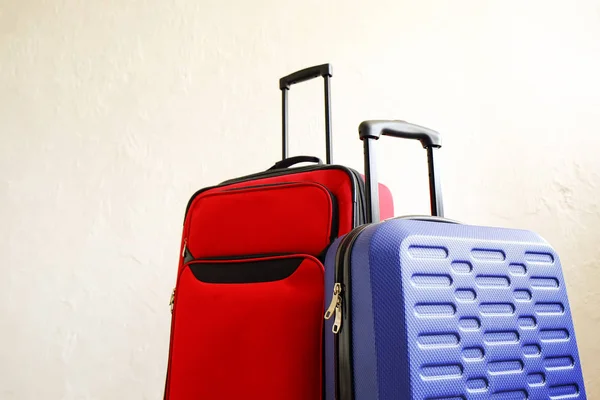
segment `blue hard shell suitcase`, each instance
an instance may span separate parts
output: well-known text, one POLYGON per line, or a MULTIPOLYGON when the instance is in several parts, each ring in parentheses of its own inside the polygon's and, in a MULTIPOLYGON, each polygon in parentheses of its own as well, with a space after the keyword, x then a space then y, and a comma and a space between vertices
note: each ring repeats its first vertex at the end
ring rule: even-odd
POLYGON ((326 313, 325 362, 326 400, 365 400, 586 399, 586 395, 573 323, 559 256, 547 242, 534 232, 524 230, 466 225, 443 218, 441 193, 433 157, 434 149, 440 147, 439 134, 401 121, 375 121, 379 126, 361 124, 361 137, 364 141, 370 223, 357 228, 334 242, 326 256, 326 304, 331 304, 326 313), (373 143, 382 135, 419 139, 428 151, 431 183, 432 216, 394 218, 380 223, 374 205, 377 199, 373 143))

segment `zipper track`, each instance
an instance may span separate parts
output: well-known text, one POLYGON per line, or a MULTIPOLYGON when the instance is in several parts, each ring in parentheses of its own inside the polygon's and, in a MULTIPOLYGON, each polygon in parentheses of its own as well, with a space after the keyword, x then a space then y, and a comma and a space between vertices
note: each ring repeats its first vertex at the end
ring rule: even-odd
POLYGON ((232 192, 250 189, 263 188, 282 186, 284 186, 290 184, 304 183, 306 182, 298 181, 289 181, 285 182, 276 182, 272 183, 262 184, 247 186, 243 186, 231 188, 223 190, 223 192, 232 192))
MULTIPOLYGON (((289 181, 285 182, 279 182, 264 184, 253 185, 251 186, 236 187, 223 190, 221 193, 233 192, 251 189, 255 189, 293 185, 305 185, 309 186, 314 185, 319 187, 326 191, 331 201, 331 223, 329 235, 329 239, 330 243, 336 239, 339 233, 340 225, 339 207, 337 198, 329 188, 319 182, 309 181, 289 181)), ((186 237, 189 235, 189 228, 186 237)), ((184 255, 186 250, 184 248, 184 255)), ((187 239, 186 244, 187 246, 187 239)))
POLYGON ((193 258, 188 249, 188 254, 192 258, 185 262, 185 266, 186 265, 197 262, 212 261, 225 261, 230 260, 235 261, 251 259, 260 259, 274 257, 292 256, 299 253, 271 253, 255 254, 239 255, 225 256, 209 257, 193 258))
MULTIPOLYGON (((351 301, 352 285, 351 275, 352 267, 351 260, 354 246, 361 233, 368 227, 375 224, 365 224, 356 228, 347 234, 339 245, 336 253, 335 262, 334 279, 336 284, 341 284, 341 292, 337 295, 341 296, 342 314, 341 323, 341 327, 334 338, 335 398, 339 400, 354 400, 353 364, 352 343, 352 305, 351 301)), ((443 223, 460 223, 458 222, 444 218, 425 216, 407 216, 405 217, 396 217, 392 219, 414 219, 428 221, 433 221, 443 223)), ((382 221, 376 224, 386 223, 382 221)))
POLYGON ((351 283, 351 257, 353 248, 356 241, 360 235, 369 225, 363 225, 356 229, 356 233, 349 240, 348 245, 343 254, 343 259, 341 265, 344 290, 342 291, 343 303, 345 307, 342 317, 343 323, 345 327, 344 331, 340 333, 338 345, 339 368, 338 377, 340 388, 340 400, 354 400, 353 378, 352 333, 352 318, 351 295, 352 290, 351 283))
POLYGON ((351 275, 350 262, 353 246, 362 231, 371 225, 365 224, 356 228, 347 234, 341 242, 337 250, 335 260, 335 283, 341 285, 341 291, 337 296, 341 296, 341 300, 340 310, 335 311, 341 313, 341 317, 339 329, 334 338, 335 391, 337 400, 353 400, 353 382, 352 355, 351 351, 352 345, 351 314, 351 275))
POLYGON ((364 223, 366 213, 364 201, 364 183, 358 172, 350 168, 338 165, 320 165, 316 166, 299 167, 292 170, 283 170, 265 171, 258 173, 228 180, 221 182, 220 184, 203 188, 195 192, 188 201, 184 215, 184 223, 192 203, 197 196, 209 190, 220 188, 239 183, 266 178, 289 175, 320 170, 340 170, 348 174, 352 182, 351 192, 353 199, 354 207, 353 214, 353 225, 358 226, 364 223))

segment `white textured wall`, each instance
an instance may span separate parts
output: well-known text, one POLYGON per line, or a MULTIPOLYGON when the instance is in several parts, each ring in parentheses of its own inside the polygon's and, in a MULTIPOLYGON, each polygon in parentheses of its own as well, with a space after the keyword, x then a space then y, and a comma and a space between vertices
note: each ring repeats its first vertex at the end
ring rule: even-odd
MULTIPOLYGON (((402 118, 440 130, 446 136, 442 162, 448 216, 468 222, 526 228, 538 231, 562 254, 590 398, 600 398, 599 362, 600 238, 600 7, 597 1, 480 1, 332 1, 54 0, 0 0, 0 399, 159 399, 162 392, 169 336, 169 298, 175 275, 183 213, 189 196, 200 187, 268 167, 279 158, 280 109, 279 76, 322 61, 334 64, 333 95, 335 161, 362 169, 357 123, 367 118, 402 118)), ((418 145, 390 141, 382 154, 386 160, 383 176, 395 193, 398 214, 427 211, 424 155, 418 145), (391 162, 392 155, 401 155, 402 161, 391 162)), ((315 81, 291 90, 292 153, 322 154, 321 81, 315 81)))

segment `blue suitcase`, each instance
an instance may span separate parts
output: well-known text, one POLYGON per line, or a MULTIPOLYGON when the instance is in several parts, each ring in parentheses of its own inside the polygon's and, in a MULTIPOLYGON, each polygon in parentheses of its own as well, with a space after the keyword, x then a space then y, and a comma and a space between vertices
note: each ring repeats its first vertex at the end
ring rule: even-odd
POLYGON ((326 254, 326 304, 325 369, 325 400, 375 400, 586 399, 584 384, 574 329, 559 257, 551 246, 535 233, 524 230, 465 225, 443 218, 441 193, 433 152, 442 145, 437 132, 401 121, 365 121, 359 128, 364 143, 369 223, 357 228, 335 241, 326 254), (374 149, 374 143, 382 134, 420 140, 428 154, 432 216, 395 218, 380 222, 375 205, 378 201, 374 149))

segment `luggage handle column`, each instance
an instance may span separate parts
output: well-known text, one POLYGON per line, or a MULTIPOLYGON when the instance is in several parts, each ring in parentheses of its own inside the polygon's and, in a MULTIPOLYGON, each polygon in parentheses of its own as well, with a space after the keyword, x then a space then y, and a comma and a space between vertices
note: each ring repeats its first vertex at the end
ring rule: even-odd
POLYGON ((332 159, 332 146, 331 123, 331 99, 330 79, 332 76, 332 68, 330 64, 323 64, 304 69, 293 73, 280 79, 279 87, 282 92, 282 160, 286 159, 288 155, 288 97, 287 93, 291 85, 309 80, 320 76, 324 78, 325 116, 326 150, 326 163, 331 165, 332 159))
POLYGON ((379 198, 375 151, 375 143, 382 135, 406 139, 419 140, 427 152, 431 211, 431 215, 443 217, 443 204, 439 174, 434 156, 434 151, 442 146, 441 135, 436 131, 400 120, 369 120, 362 122, 359 126, 359 135, 364 144, 364 163, 366 183, 367 221, 372 223, 379 222, 380 217, 379 210, 379 198))

